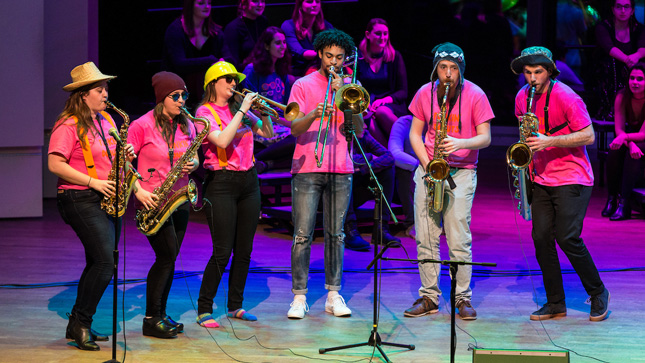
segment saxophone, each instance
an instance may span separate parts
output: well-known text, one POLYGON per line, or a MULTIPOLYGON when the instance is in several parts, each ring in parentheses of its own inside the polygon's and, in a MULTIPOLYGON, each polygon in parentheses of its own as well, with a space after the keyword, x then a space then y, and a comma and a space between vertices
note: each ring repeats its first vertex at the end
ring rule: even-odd
POLYGON ((149 236, 156 234, 161 227, 177 208, 188 200, 194 207, 198 198, 198 193, 195 183, 191 178, 187 185, 178 190, 173 192, 172 188, 177 180, 181 179, 185 173, 181 171, 187 163, 194 158, 200 146, 210 131, 210 122, 204 118, 195 118, 183 107, 181 107, 181 112, 192 121, 200 123, 204 125, 204 129, 198 133, 186 151, 173 167, 164 181, 159 187, 155 188, 153 192, 158 198, 157 206, 147 210, 143 209, 138 210, 136 215, 137 227, 144 235, 149 236))
POLYGON ((529 177, 528 169, 533 157, 533 152, 526 143, 527 138, 538 133, 539 121, 536 115, 531 112, 536 86, 531 86, 527 100, 527 108, 526 113, 519 118, 519 128, 520 140, 512 145, 507 149, 506 156, 507 164, 512 168, 514 180, 513 184, 516 189, 515 198, 519 200, 518 209, 522 217, 527 221, 531 220, 531 213, 527 187, 527 181, 529 177))
MULTIPOLYGON (((118 160, 114 160, 107 180, 118 182, 118 204, 117 209, 119 218, 124 214, 136 179, 142 179, 141 175, 138 173, 126 159, 125 152, 125 144, 120 144, 116 148, 120 148, 118 160)), ((119 138, 124 143, 126 142, 128 135, 128 130, 130 122, 129 116, 122 110, 116 107, 113 103, 106 101, 106 105, 120 115, 123 119, 123 123, 119 131, 119 138)), ((111 197, 105 196, 101 202, 101 208, 109 215, 115 215, 115 199, 117 199, 117 194, 111 197)))
POLYGON ((440 147, 447 135, 447 98, 451 83, 445 83, 445 92, 439 118, 440 127, 435 133, 435 140, 433 158, 428 164, 426 168, 426 175, 433 182, 427 184, 428 188, 428 194, 430 198, 429 208, 438 213, 442 211, 443 206, 444 186, 444 182, 448 176, 450 171, 450 167, 444 157, 444 153, 441 151, 440 147))

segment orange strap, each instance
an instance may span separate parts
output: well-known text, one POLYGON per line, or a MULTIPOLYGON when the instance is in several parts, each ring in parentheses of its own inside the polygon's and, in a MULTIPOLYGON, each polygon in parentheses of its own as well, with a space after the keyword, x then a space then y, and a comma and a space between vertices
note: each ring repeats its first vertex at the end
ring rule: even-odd
MULTIPOLYGON (((95 166, 94 159, 92 153, 91 148, 87 134, 86 134, 84 138, 84 143, 82 143, 82 150, 87 170, 88 174, 91 178, 98 179, 98 177, 95 166)), ((103 116, 103 117, 107 119, 110 124, 115 128, 115 124, 111 116, 107 112, 103 111, 99 113, 103 116)), ((72 116, 73 120, 74 120, 75 124, 79 122, 76 116, 72 116)))
MULTIPOLYGON (((219 163, 219 166, 223 168, 227 166, 228 166, 228 159, 226 154, 226 150, 222 148, 216 146, 219 163)), ((222 122, 215 110, 213 108, 210 104, 206 103, 205 106, 209 109, 213 116, 221 131, 223 131, 222 122)))

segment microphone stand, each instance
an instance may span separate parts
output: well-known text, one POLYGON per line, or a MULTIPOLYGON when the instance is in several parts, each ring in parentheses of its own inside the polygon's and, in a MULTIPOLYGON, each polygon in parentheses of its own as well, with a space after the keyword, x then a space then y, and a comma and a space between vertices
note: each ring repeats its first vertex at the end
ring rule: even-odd
MULTIPOLYGON (((116 181, 116 192, 114 210, 115 242, 113 253, 114 264, 113 267, 113 308, 112 331, 112 359, 104 362, 105 363, 120 363, 116 358, 117 342, 117 319, 118 291, 117 287, 118 283, 118 268, 119 256, 118 245, 120 232, 118 211, 119 201, 119 178, 122 176, 117 172, 115 177, 116 181)), ((117 145, 116 149, 114 162, 119 162, 121 145, 117 145)))
MULTIPOLYGON (((379 317, 378 312, 379 302, 378 281, 378 261, 389 246, 388 244, 379 253, 379 245, 381 241, 377 241, 374 245, 374 259, 367 267, 368 271, 374 265, 373 281, 374 279, 373 304, 373 327, 367 342, 353 344, 319 349, 319 354, 323 354, 330 351, 347 349, 364 346, 376 347, 386 362, 391 362, 381 347, 382 345, 404 348, 411 350, 415 349, 414 345, 401 344, 382 341, 378 331, 378 321, 379 317)), ((384 198, 383 190, 356 136, 352 123, 346 120, 351 120, 352 114, 352 110, 344 110, 345 124, 345 131, 348 142, 355 140, 370 172, 370 179, 374 187, 369 188, 374 195, 375 199, 373 239, 378 236, 381 228, 382 219, 381 210, 381 204, 383 200, 387 207, 394 222, 398 223, 396 217, 392 211, 386 198, 384 198)))
POLYGON ((444 265, 448 265, 450 270, 451 284, 451 333, 450 362, 454 363, 456 348, 456 316, 455 312, 456 306, 456 289, 457 281, 456 276, 459 265, 473 265, 495 267, 497 263, 484 263, 460 261, 449 260, 415 259, 402 259, 381 257, 382 260, 395 261, 404 261, 422 263, 432 263, 444 265))

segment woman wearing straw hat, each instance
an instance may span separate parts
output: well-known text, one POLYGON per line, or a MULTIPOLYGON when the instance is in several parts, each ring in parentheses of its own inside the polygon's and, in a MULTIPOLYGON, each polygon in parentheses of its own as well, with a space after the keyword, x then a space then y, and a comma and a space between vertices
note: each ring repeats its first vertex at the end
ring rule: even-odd
MULTIPOLYGON (((113 267, 113 251, 115 247, 115 230, 120 229, 120 218, 116 219, 101 209, 100 203, 104 196, 112 196, 115 192, 115 182, 107 180, 117 145, 113 138, 108 136, 108 130, 115 126, 113 121, 105 111, 108 94, 107 82, 116 77, 103 74, 91 61, 74 68, 71 72, 72 82, 62 89, 71 92, 52 132, 48 155, 48 166, 50 171, 59 177, 58 182, 57 205, 63 220, 72 227, 84 246, 86 265, 79 281, 76 301, 69 316, 66 337, 75 341, 78 347, 83 350, 99 351, 100 347, 94 341, 108 341, 108 336, 97 333, 90 328, 99 302, 112 277, 113 267)), ((128 145, 126 149, 129 159, 134 157, 132 146, 128 145)))
MULTIPOLYGON (((196 136, 193 123, 182 114, 180 108, 184 106, 188 96, 185 83, 178 75, 170 72, 158 72, 151 78, 156 100, 156 107, 132 123, 127 140, 132 143, 135 152, 139 155, 138 166, 142 170, 154 170, 149 179, 136 182, 135 195, 137 202, 137 208, 153 208, 157 206, 158 196, 152 192, 164 183, 173 166, 185 153, 196 136)), ((175 262, 187 228, 189 216, 189 203, 182 203, 154 235, 146 236, 155 254, 155 261, 148 273, 146 291, 146 311, 142 326, 143 335, 161 338, 173 338, 183 331, 183 324, 175 322, 166 312, 167 301, 175 272, 175 262)), ((199 160, 195 158, 184 165, 182 170, 185 174, 175 182, 171 190, 176 191, 188 184, 188 174, 198 168, 199 160)))
POLYGON ((204 205, 213 243, 213 252, 204 272, 198 302, 198 312, 197 323, 204 327, 213 328, 220 326, 212 316, 214 298, 232 252, 233 256, 229 276, 228 309, 227 316, 255 322, 256 317, 242 308, 244 290, 249 267, 254 236, 260 212, 260 197, 259 184, 253 158, 253 132, 265 137, 273 137, 272 121, 264 116, 262 121, 248 112, 257 97, 257 93, 248 93, 240 104, 234 96, 235 87, 245 78, 244 74, 238 72, 232 64, 221 61, 211 66, 206 73, 204 84, 205 93, 201 105, 196 112, 196 116, 207 118, 211 123, 211 131, 205 144, 205 157, 204 166, 207 171, 204 187, 204 205))

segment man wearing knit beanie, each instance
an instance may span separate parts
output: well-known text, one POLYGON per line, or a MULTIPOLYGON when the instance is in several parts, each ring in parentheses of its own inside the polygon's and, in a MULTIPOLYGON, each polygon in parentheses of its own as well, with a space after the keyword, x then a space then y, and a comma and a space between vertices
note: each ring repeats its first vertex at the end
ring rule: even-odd
MULTIPOLYGON (((478 86, 463 78, 465 70, 465 58, 461 48, 451 43, 443 43, 433 48, 434 58, 430 81, 419 89, 409 107, 413 117, 410 133, 410 142, 420 163, 414 177, 416 185, 414 198, 415 223, 418 259, 440 259, 439 246, 440 236, 445 229, 446 239, 452 260, 472 262, 472 237, 470 230, 471 210, 477 182, 476 170, 478 151, 491 143, 490 123, 494 115, 487 97, 478 86), (428 166, 433 160, 441 166, 441 158, 450 166, 447 178, 431 180, 428 166), (428 125, 424 143, 422 136, 425 125, 428 125), (435 203, 442 198, 443 203, 435 203)), ((419 289, 420 298, 403 314, 407 317, 416 317, 437 313, 441 291, 438 284, 440 265, 425 263, 418 266, 422 285, 419 289)), ((468 265, 461 265, 456 274, 456 305, 461 319, 472 320, 477 319, 477 314, 471 303, 472 291, 470 287, 472 268, 468 265)))

